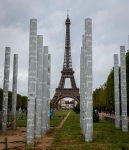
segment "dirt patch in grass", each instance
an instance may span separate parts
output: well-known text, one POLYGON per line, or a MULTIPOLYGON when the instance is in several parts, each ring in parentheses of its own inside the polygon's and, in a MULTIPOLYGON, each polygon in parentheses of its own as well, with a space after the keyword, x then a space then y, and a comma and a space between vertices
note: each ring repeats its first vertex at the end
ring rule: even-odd
MULTIPOLYGON (((6 146, 7 144, 8 149, 11 150, 25 150, 26 144, 26 128, 22 127, 23 128, 18 128, 15 130, 7 129, 7 132, 3 134, 4 133, 0 133, 0 150, 3 150, 6 146), (7 136, 7 142, 6 144, 5 139, 7 136)), ((55 134, 57 131, 57 129, 51 128, 47 131, 47 134, 46 135, 42 135, 41 139, 35 139, 35 146, 32 148, 35 150, 43 150, 48 149, 50 148, 52 143, 55 138, 55 134)))
POLYGON ((26 132, 26 128, 22 127, 18 127, 16 130, 12 130, 9 128, 8 128, 6 133, 1 133, 0 131, 0 150, 4 149, 5 147, 5 145, 9 146, 7 147, 11 149, 17 146, 19 147, 19 150, 20 150, 25 147, 26 132), (7 144, 6 144, 5 139, 6 137, 7 139, 7 144))
MULTIPOLYGON (((25 150, 26 144, 26 128, 24 127, 17 127, 17 129, 15 130, 10 129, 12 128, 8 128, 6 133, 4 133, 0 132, 0 150, 6 149, 4 148, 7 146, 9 150, 25 150), (7 138, 7 142, 5 142, 5 138, 7 138)), ((36 150, 49 150, 55 138, 56 133, 57 133, 64 123, 68 116, 68 114, 64 120, 62 120, 62 121, 58 127, 50 127, 50 128, 45 135, 42 135, 41 139, 35 139, 35 146, 31 149, 36 150)))

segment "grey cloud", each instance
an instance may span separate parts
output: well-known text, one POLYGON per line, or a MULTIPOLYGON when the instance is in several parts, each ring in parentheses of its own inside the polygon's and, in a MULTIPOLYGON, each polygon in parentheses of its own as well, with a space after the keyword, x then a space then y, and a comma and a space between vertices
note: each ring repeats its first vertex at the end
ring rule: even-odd
MULTIPOLYGON (((88 18, 92 18, 93 26, 93 87, 94 89, 99 86, 105 82, 110 70, 113 66, 113 53, 119 53, 119 49, 120 45, 127 45, 127 41, 129 22, 129 16, 128 12, 129 2, 128 0, 120 1, 122 0, 115 0, 111 1, 107 0, 103 1, 104 0, 95 1, 97 0, 81 0, 77 1, 73 0, 66 0, 62 2, 61 0, 29 0, 25 1, 21 0, 5 0, 1 1, 0 8, 0 73, 0 77, 3 77, 3 70, 5 47, 7 46, 11 46, 11 59, 10 82, 10 91, 12 86, 12 70, 13 54, 18 52, 19 58, 19 64, 18 87, 18 93, 25 95, 27 95, 28 87, 27 89, 28 81, 28 66, 29 44, 29 22, 31 18, 36 18, 38 22, 38 34, 43 35, 43 44, 49 46, 49 52, 51 55, 52 62, 51 67, 52 67, 51 71, 51 97, 53 96, 55 88, 57 88, 60 80, 61 75, 61 71, 63 67, 64 56, 65 42, 65 21, 67 13, 67 10, 69 10, 69 14, 71 21, 71 41, 72 65, 75 72, 75 76, 76 82, 79 88, 80 72, 80 54, 82 42, 82 34, 84 34, 84 19, 88 18)), ((4 86, 2 80, 0 82, 0 87, 4 86)))

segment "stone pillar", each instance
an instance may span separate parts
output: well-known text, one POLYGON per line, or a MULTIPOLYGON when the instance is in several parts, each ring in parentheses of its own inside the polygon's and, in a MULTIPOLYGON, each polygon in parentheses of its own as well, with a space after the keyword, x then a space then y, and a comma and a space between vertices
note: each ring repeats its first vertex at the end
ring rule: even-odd
POLYGON ((2 112, 2 132, 6 132, 7 128, 7 119, 8 105, 8 95, 9 83, 9 79, 10 65, 10 57, 11 49, 10 47, 6 47, 5 50, 5 57, 4 72, 4 76, 3 91, 3 97, 2 112))
POLYGON ((47 92, 47 129, 49 129, 50 125, 50 81, 51 67, 51 54, 48 54, 48 74, 47 87, 48 85, 47 92))
POLYGON ((93 141, 93 112, 92 95, 92 20, 88 18, 89 19, 85 19, 85 82, 84 80, 85 84, 85 96, 86 108, 85 117, 86 121, 85 132, 85 141, 89 142, 92 141, 93 141))
POLYGON ((44 46, 43 62, 43 99, 42 114, 42 132, 43 134, 46 133, 47 127, 46 128, 47 121, 47 117, 46 119, 47 113, 47 107, 46 109, 47 105, 47 84, 48 70, 48 46, 44 46))
POLYGON ((83 128, 82 123, 82 46, 81 48, 80 61, 80 127, 82 131, 82 126, 83 128))
POLYGON ((29 46, 29 67, 28 84, 28 105, 27 122, 27 144, 31 146, 35 145, 34 144, 34 127, 35 111, 35 106, 36 90, 36 76, 37 72, 36 68, 37 56, 36 52, 37 48, 37 20, 35 19, 31 19, 30 22, 30 29, 29 46))
POLYGON ((16 129, 16 108, 17 104, 16 106, 17 102, 17 82, 18 68, 18 54, 14 54, 13 70, 13 78, 12 93, 12 119, 11 117, 12 121, 10 122, 12 122, 11 127, 12 125, 12 129, 16 129))
POLYGON ((82 132, 85 136, 85 128, 86 124, 85 120, 86 122, 85 117, 86 108, 85 95, 85 68, 84 64, 85 66, 84 60, 85 62, 85 37, 83 34, 82 38, 82 42, 81 55, 81 67, 80 65, 81 69, 80 75, 81 77, 81 82, 80 80, 81 86, 80 101, 81 101, 80 106, 81 110, 80 108, 81 113, 80 111, 81 115, 81 119, 82 123, 81 122, 82 126, 82 132))
POLYGON ((115 100, 115 126, 116 128, 120 128, 120 111, 119 96, 119 67, 118 54, 114 54, 114 86, 115 100))
POLYGON ((122 112, 122 131, 126 132, 128 131, 128 127, 127 112, 127 98, 126 83, 126 67, 125 52, 125 46, 120 46, 120 62, 121 66, 120 64, 121 68, 121 102, 122 110, 121 108, 122 112))
POLYGON ((42 96, 43 98, 42 90, 43 74, 43 37, 42 35, 38 35, 37 38, 37 77, 36 92, 36 121, 35 136, 37 138, 41 138, 41 133, 42 117, 42 96))

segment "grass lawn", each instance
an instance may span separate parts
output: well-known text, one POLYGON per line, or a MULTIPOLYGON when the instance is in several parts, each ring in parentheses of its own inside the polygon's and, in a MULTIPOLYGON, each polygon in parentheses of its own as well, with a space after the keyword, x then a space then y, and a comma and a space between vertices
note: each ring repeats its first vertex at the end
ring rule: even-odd
MULTIPOLYGON (((70 110, 65 110, 61 111, 55 110, 54 113, 54 115, 50 121, 50 126, 53 127, 58 126, 60 123, 68 113, 69 111, 70 110)), ((16 116, 17 114, 16 119, 17 117, 16 126, 19 127, 26 127, 27 125, 27 121, 26 112, 22 113, 22 118, 18 118, 18 111, 17 113, 16 116)), ((9 127, 11 124, 11 112, 10 112, 7 117, 7 123, 9 127)), ((3 117, 1 115, 0 113, 0 117, 3 117)))
POLYGON ((19 127, 26 127, 27 125, 27 117, 25 112, 23 113, 22 114, 22 118, 18 118, 18 114, 17 112, 17 117, 16 126, 19 127))
POLYGON ((116 129, 114 128, 114 124, 106 121, 101 121, 98 123, 94 123, 93 127, 94 129, 93 138, 93 142, 89 143, 85 142, 84 136, 82 135, 80 127, 79 118, 79 114, 75 114, 74 112, 71 112, 70 115, 66 121, 63 126, 58 132, 56 135, 55 141, 54 142, 51 148, 54 150, 122 150, 122 147, 124 147, 128 149, 129 150, 129 133, 125 133, 120 130, 122 129, 116 129))
MULTIPOLYGON (((54 110, 54 115, 50 121, 50 126, 53 127, 58 126, 60 123, 62 121, 69 111, 65 110, 64 111, 60 111, 56 110, 55 112, 54 110)), ((27 125, 26 114, 24 113, 22 118, 19 119, 17 115, 17 124, 16 122, 17 127, 26 127, 27 125)))
MULTIPOLYGON (((19 127, 26 127, 27 125, 27 120, 25 119, 27 119, 25 110, 23 114, 22 112, 22 118, 18 118, 18 110, 16 113, 16 126, 19 127)), ((8 112, 7 119, 7 126, 10 127, 11 125, 11 112, 12 111, 8 112)), ((2 118, 2 112, 0 112, 0 119, 2 118)), ((2 120, 0 120, 0 121, 1 121, 2 120)))
POLYGON ((70 111, 68 110, 64 110, 60 111, 56 110, 55 112, 54 110, 54 115, 50 121, 50 125, 51 127, 55 127, 59 125, 60 123, 68 113, 70 111))

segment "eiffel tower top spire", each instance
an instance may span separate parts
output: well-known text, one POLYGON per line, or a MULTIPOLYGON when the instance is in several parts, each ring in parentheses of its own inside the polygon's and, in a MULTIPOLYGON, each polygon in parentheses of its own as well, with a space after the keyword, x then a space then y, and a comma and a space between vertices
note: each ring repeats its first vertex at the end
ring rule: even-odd
POLYGON ((67 18, 69 18, 69 10, 67 10, 67 18))
POLYGON ((66 70, 69 69, 67 70, 72 69, 72 63, 71 56, 71 52, 70 37, 70 28, 71 20, 70 22, 68 11, 67 12, 67 18, 65 22, 66 27, 66 31, 65 44, 65 49, 64 58, 63 71, 64 69, 66 70))

